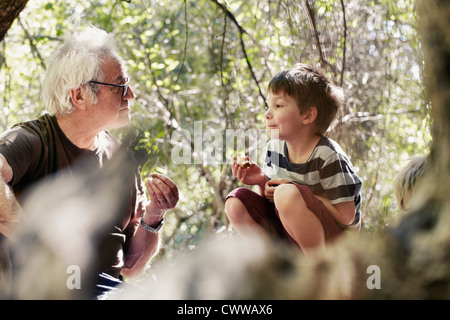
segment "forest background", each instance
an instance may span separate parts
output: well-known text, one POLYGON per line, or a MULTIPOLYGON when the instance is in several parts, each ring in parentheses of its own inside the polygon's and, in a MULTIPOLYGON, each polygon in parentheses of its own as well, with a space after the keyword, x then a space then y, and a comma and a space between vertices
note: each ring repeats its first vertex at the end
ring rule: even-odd
MULTIPOLYGON (((417 17, 413 0, 392 1, 340 0, 281 0, 247 1, 229 0, 167 1, 163 0, 115 1, 46 1, 30 0, 0 45, 0 88, 1 94, 0 130, 4 131, 15 123, 35 118, 46 111, 41 99, 41 86, 48 59, 62 41, 64 34, 89 25, 97 26, 114 35, 121 55, 125 60, 136 97, 132 110, 132 130, 136 138, 132 147, 144 176, 155 170, 167 174, 180 188, 180 202, 167 215, 160 258, 194 250, 208 232, 228 236, 233 232, 224 213, 224 198, 240 183, 231 175, 230 156, 236 151, 248 154, 255 138, 265 142, 263 117, 267 84, 276 73, 298 62, 309 63, 322 67, 334 83, 342 87, 345 94, 345 103, 327 135, 336 140, 348 155, 363 183, 362 236, 367 236, 394 223, 399 214, 393 192, 393 180, 410 157, 428 153, 431 142, 429 108, 423 81, 423 54, 417 31, 417 17), (245 137, 245 145, 239 145, 237 135, 227 145, 226 132, 241 132, 245 137), (190 162, 173 161, 180 150, 190 150, 190 162)), ((113 131, 116 136, 123 137, 129 129, 113 131)), ((260 151, 253 161, 261 163, 264 158, 260 151)))

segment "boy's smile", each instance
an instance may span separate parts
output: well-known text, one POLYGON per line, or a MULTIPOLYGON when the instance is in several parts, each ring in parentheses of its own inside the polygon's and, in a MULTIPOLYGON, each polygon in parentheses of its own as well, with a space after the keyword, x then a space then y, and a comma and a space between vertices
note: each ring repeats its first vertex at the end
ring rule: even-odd
POLYGON ((287 140, 291 137, 298 135, 303 123, 303 118, 297 105, 295 99, 281 91, 278 93, 269 92, 267 99, 269 107, 264 115, 266 128, 267 128, 269 136, 273 139, 277 139, 287 140))

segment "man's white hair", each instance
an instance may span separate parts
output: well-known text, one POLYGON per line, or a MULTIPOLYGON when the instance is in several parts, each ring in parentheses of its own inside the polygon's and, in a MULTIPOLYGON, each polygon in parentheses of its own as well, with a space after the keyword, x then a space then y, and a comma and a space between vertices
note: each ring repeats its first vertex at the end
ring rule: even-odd
POLYGON ((43 83, 43 100, 48 111, 52 114, 69 114, 74 110, 71 99, 70 90, 79 88, 84 85, 92 97, 92 103, 96 103, 98 96, 98 88, 89 85, 88 81, 93 80, 102 81, 102 74, 101 65, 104 57, 113 55, 122 63, 116 52, 115 39, 104 31, 92 26, 83 30, 74 33, 66 37, 64 44, 60 46, 50 59, 45 77, 43 83))
POLYGON ((407 165, 401 169, 394 182, 394 187, 395 195, 398 205, 401 210, 405 210, 409 209, 411 205, 411 201, 415 194, 417 187, 416 183, 418 182, 423 175, 426 166, 427 160, 427 156, 417 156, 410 159, 407 165))

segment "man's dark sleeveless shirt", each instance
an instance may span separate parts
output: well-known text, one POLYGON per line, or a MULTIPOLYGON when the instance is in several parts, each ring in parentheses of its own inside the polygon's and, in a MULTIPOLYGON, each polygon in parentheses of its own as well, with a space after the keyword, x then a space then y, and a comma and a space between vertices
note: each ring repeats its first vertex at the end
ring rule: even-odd
MULTIPOLYGON (((7 160, 13 171, 13 177, 9 184, 12 188, 19 202, 20 197, 27 188, 44 178, 62 169, 69 170, 74 163, 84 158, 94 160, 101 167, 103 163, 109 159, 114 151, 120 146, 120 142, 109 133, 105 131, 99 135, 105 147, 101 150, 87 150, 78 148, 67 138, 60 128, 54 116, 46 114, 34 120, 17 124, 0 135, 0 152, 7 160)), ((123 254, 126 254, 127 241, 135 232, 144 211, 144 201, 145 197, 139 172, 136 166, 136 178, 135 185, 131 187, 129 206, 111 233, 107 236, 108 242, 105 247, 106 251, 101 254, 102 259, 103 271, 118 278, 123 265, 123 254)))

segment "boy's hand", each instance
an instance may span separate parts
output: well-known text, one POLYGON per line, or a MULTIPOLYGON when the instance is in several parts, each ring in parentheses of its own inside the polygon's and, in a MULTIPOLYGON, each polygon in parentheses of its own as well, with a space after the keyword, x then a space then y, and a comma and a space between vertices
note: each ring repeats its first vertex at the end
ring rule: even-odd
POLYGON ((273 197, 276 187, 282 184, 288 183, 291 182, 290 180, 278 178, 274 178, 266 182, 264 192, 265 197, 270 201, 273 202, 273 197))
POLYGON ((262 174, 262 170, 254 163, 253 163, 248 167, 245 169, 240 165, 235 162, 234 162, 232 166, 232 171, 233 175, 237 178, 243 183, 247 185, 264 185, 264 184, 266 180, 265 176, 262 174))

